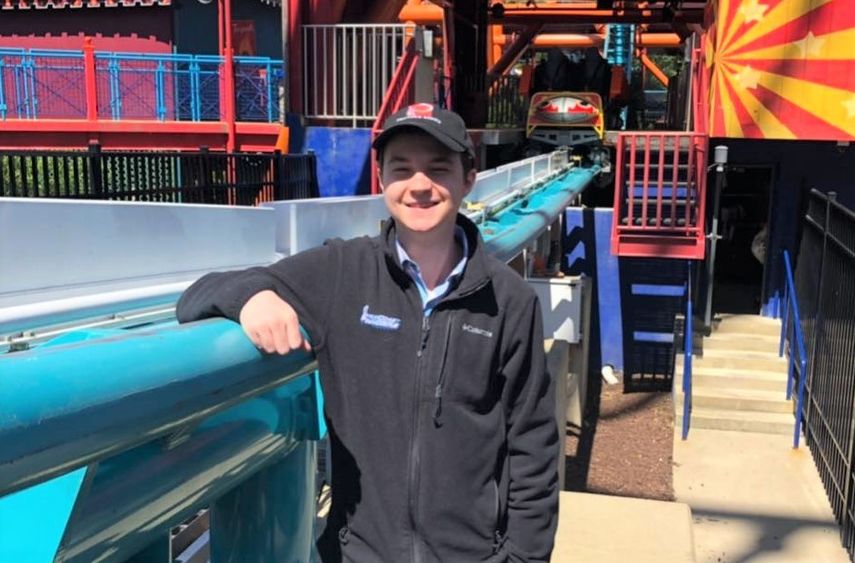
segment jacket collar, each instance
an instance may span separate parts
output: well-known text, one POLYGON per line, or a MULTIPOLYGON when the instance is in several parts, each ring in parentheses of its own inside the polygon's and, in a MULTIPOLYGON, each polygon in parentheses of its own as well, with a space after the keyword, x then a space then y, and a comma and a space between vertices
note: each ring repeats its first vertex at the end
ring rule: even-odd
MULTIPOLYGON (((482 287, 489 279, 484 244, 477 226, 465 216, 458 214, 455 223, 461 227, 467 239, 468 247, 467 262, 458 286, 449 296, 451 297, 465 295, 482 287)), ((404 284, 409 284, 411 280, 403 269, 398 257, 396 249, 396 227, 394 219, 390 218, 384 222, 381 239, 387 264, 396 280, 404 284)))

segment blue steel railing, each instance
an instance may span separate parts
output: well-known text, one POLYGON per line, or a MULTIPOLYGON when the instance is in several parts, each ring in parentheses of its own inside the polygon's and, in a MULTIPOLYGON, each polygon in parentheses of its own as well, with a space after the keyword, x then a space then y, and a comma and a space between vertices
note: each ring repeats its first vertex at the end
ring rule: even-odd
MULTIPOLYGON (((197 121, 220 120, 220 70, 223 57, 204 55, 99 52, 95 51, 95 75, 98 119, 129 119, 197 121)), ((35 50, 0 48, 0 119, 86 118, 85 71, 84 51, 35 50)), ((237 120, 275 122, 279 120, 278 87, 284 75, 283 61, 266 57, 235 57, 235 81, 237 120)))
MULTIPOLYGON (((313 358, 299 350, 284 357, 263 355, 248 341, 239 325, 220 319, 179 326, 172 323, 135 330, 93 330, 68 333, 32 350, 9 354, 2 358, 4 408, 0 418, 0 519, 3 524, 0 561, 52 561, 60 549, 69 563, 100 561, 105 553, 122 562, 152 543, 168 539, 168 530, 209 504, 227 533, 211 549, 240 552, 251 561, 307 561, 312 527, 292 525, 294 519, 311 523, 313 513, 313 465, 307 462, 315 453, 312 443, 325 433, 313 358), (289 544, 274 554, 261 538, 274 528, 289 544), (252 510, 233 510, 234 494, 240 495, 252 510), (31 525, 39 529, 40 543, 27 542, 31 525), (294 489, 268 488, 270 480, 287 482, 294 489), (232 533, 235 525, 244 533, 232 533)), ((216 552, 213 560, 236 560, 216 552)))
POLYGON ((799 310, 798 302, 789 252, 785 250, 783 256, 786 274, 786 280, 783 316, 779 349, 779 356, 783 356, 785 349, 785 343, 790 343, 787 348, 789 360, 786 394, 787 400, 791 400, 795 376, 796 362, 798 360, 798 385, 796 411, 796 420, 794 425, 793 442, 793 448, 799 447, 803 415, 804 401, 807 372, 807 357, 799 310))
POLYGON ((693 331, 692 272, 692 267, 693 263, 689 260, 687 270, 686 297, 686 312, 684 324, 684 348, 683 379, 682 383, 684 398, 683 404, 682 437, 683 440, 687 439, 690 427, 692 407, 692 367, 693 345, 693 331))

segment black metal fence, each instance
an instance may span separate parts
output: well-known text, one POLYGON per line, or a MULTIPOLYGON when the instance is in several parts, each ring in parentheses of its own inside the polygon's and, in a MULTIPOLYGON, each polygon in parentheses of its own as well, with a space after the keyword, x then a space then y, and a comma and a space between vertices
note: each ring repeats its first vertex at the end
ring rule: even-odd
POLYGON ((796 288, 809 362, 806 377, 806 397, 804 411, 806 441, 812 453, 836 517, 841 526, 841 539, 851 556, 855 555, 855 454, 855 212, 837 203, 833 193, 826 195, 815 190, 810 194, 796 270, 796 288))
POLYGON ((81 199, 212 204, 239 205, 254 205, 269 201, 319 197, 315 154, 285 155, 278 152, 272 154, 218 153, 203 149, 197 152, 106 152, 94 143, 87 151, 0 151, 0 196, 15 197, 81 199))
POLYGON ((528 98, 520 92, 520 77, 509 75, 499 77, 491 87, 488 96, 487 127, 495 127, 520 128, 525 127, 528 111, 528 98))

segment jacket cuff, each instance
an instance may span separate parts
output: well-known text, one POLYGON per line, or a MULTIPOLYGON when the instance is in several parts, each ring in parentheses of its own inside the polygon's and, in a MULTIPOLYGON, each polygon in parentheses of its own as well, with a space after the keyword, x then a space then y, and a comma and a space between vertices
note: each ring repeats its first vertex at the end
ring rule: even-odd
POLYGON ((236 322, 239 322, 240 313, 245 304, 255 295, 262 291, 268 290, 275 291, 271 284, 260 281, 244 285, 236 290, 232 298, 227 302, 222 310, 224 316, 236 322))

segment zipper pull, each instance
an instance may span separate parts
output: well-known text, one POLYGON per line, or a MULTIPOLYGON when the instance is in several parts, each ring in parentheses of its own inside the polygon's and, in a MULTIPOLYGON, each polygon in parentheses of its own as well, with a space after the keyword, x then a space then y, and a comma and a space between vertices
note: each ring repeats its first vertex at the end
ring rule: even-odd
POLYGON ((420 345, 416 355, 421 358, 423 352, 426 347, 430 329, 429 318, 428 316, 424 316, 422 322, 421 336, 420 345))
POLYGON ((433 415, 433 421, 436 428, 442 426, 441 420, 442 404, 442 382, 435 386, 435 407, 433 415))

